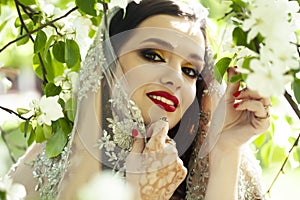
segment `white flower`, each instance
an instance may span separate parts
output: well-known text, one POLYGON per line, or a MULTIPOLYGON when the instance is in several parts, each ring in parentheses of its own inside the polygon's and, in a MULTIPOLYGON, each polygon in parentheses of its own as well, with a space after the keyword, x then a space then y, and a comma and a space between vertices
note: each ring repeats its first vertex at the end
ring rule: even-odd
POLYGON ((255 37, 259 32, 262 36, 267 37, 271 37, 283 40, 286 40, 287 38, 281 36, 284 35, 289 35, 293 30, 295 25, 294 24, 295 20, 291 19, 291 16, 297 16, 297 11, 299 10, 299 6, 287 0, 255 0, 253 3, 253 9, 251 10, 251 14, 249 18, 244 21, 243 25, 243 29, 246 31, 250 30, 247 38, 248 42, 255 37))
POLYGON ((117 176, 113 176, 112 174, 105 172, 100 175, 98 175, 94 176, 92 180, 86 185, 80 189, 78 194, 79 200, 84 200, 105 199, 122 200, 130 200, 134 199, 133 194, 133 189, 121 179, 117 176))
POLYGON ((78 73, 73 71, 71 71, 68 69, 66 70, 65 70, 64 74, 55 78, 54 81, 57 86, 61 86, 62 90, 62 91, 59 96, 66 102, 71 98, 73 94, 77 92, 78 88, 78 73))
POLYGON ((257 91, 260 95, 264 97, 268 97, 273 96, 273 95, 278 96, 283 94, 285 90, 285 86, 288 82, 292 81, 292 76, 282 74, 278 69, 277 71, 275 66, 257 59, 253 59, 250 63, 250 67, 253 71, 252 73, 248 74, 248 76, 246 80, 247 87, 252 90, 257 91))
POLYGON ((276 42, 269 42, 265 44, 267 45, 261 46, 260 54, 261 58, 267 62, 270 62, 274 64, 275 67, 277 67, 277 70, 282 71, 280 72, 284 73, 291 69, 298 69, 299 67, 298 54, 296 45, 291 44, 287 41, 282 41, 280 44, 276 42))
POLYGON ((7 176, 4 176, 2 179, 0 176, 0 193, 5 193, 6 196, 5 197, 6 200, 20 200, 25 198, 26 196, 26 192, 25 187, 21 184, 17 183, 13 183, 11 179, 7 176))
POLYGON ((242 69, 243 63, 244 65, 245 58, 252 57, 257 57, 258 55, 257 53, 253 51, 246 47, 242 47, 238 48, 238 49, 236 53, 237 53, 236 59, 237 59, 236 65, 240 68, 238 69, 242 69))
POLYGON ((57 96, 51 97, 41 96, 43 97, 39 100, 33 100, 31 104, 30 103, 31 111, 32 112, 33 112, 35 116, 34 118, 36 119, 39 125, 46 124, 50 126, 51 126, 51 121, 55 121, 60 118, 64 117, 64 114, 63 114, 61 105, 58 102, 59 97, 57 96))

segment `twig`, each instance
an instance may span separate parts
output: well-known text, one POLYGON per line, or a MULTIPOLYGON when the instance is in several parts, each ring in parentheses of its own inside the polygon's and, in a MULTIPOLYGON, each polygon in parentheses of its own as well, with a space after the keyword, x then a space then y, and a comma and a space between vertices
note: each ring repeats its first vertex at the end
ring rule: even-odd
POLYGON ((41 30, 46 27, 51 25, 57 21, 61 19, 66 17, 73 12, 79 8, 77 6, 73 8, 64 15, 53 20, 48 22, 33 30, 13 40, 8 43, 3 47, 0 49, 0 53, 6 49, 8 47, 14 43, 20 40, 22 40, 22 39, 31 35, 34 33, 39 32, 37 31, 41 30))
MULTIPOLYGON (((17 12, 19 16, 22 27, 24 27, 24 28, 27 34, 28 33, 30 32, 26 25, 24 21, 19 7, 20 5, 19 1, 17 0, 15 0, 15 4, 16 6, 17 12)), ((39 51, 38 56, 39 60, 43 74, 43 82, 44 86, 48 82, 46 77, 47 73, 42 57, 39 51)), ((33 35, 29 35, 30 40, 34 43, 34 40, 32 36, 33 35)))
MULTIPOLYGON (((277 180, 280 174, 285 172, 283 171, 285 166, 286 165, 290 155, 295 147, 298 145, 300 137, 300 132, 299 134, 289 151, 289 152, 284 161, 280 169, 273 180, 266 193, 266 194, 270 195, 270 192, 273 186, 277 180)), ((286 91, 285 91, 284 95, 286 99, 296 114, 299 119, 300 119, 300 111, 298 107, 298 105, 292 98, 290 94, 286 91)))
POLYGON ((280 169, 273 180, 266 193, 266 194, 270 194, 270 192, 273 186, 277 180, 280 174, 283 173, 284 175, 284 168, 293 150, 298 144, 300 137, 300 132, 299 134, 293 145, 290 149, 288 154, 285 159, 280 169))
POLYGON ((4 107, 0 106, 0 110, 1 109, 11 114, 13 114, 20 118, 20 119, 24 120, 28 120, 32 117, 26 118, 24 117, 12 110, 4 107))
POLYGON ((299 119, 300 119, 300 111, 298 107, 298 105, 292 98, 290 94, 286 91, 285 90, 284 96, 294 111, 299 119))

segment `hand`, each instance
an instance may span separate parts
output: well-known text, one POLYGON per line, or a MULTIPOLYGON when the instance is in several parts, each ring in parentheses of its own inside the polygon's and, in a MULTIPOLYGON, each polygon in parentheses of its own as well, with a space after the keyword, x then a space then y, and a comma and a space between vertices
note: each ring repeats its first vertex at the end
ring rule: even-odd
POLYGON ((138 199, 146 200, 145 199, 157 200, 155 199, 165 200, 170 199, 176 189, 185 178, 187 171, 179 157, 174 143, 168 136, 168 122, 160 120, 151 125, 146 134, 151 135, 150 139, 145 145, 143 137, 134 137, 132 150, 126 160, 126 179, 128 183, 130 183, 137 192, 138 199))
POLYGON ((231 77, 237 74, 236 68, 228 68, 228 83, 226 91, 224 96, 217 108, 216 114, 220 116, 214 117, 216 121, 211 123, 215 126, 217 125, 222 126, 221 131, 220 137, 217 143, 217 146, 224 150, 229 150, 233 148, 239 148, 244 144, 250 142, 253 137, 265 131, 269 126, 269 113, 270 99, 261 97, 258 93, 250 90, 246 88, 239 90, 240 86, 240 82, 231 83, 230 81, 231 77), (220 124, 221 120, 225 123, 220 124))

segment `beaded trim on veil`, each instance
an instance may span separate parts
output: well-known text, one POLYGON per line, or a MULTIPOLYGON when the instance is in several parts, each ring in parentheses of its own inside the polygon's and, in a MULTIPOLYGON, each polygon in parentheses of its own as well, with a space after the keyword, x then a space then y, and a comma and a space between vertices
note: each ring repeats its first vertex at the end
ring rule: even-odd
MULTIPOLYGON (((136 130, 145 136, 145 127, 141 112, 134 102, 130 100, 125 91, 124 86, 114 79, 113 74, 110 70, 110 66, 118 66, 109 38, 108 28, 105 26, 110 23, 110 20, 117 10, 111 9, 106 22, 102 21, 95 39, 87 54, 80 71, 80 88, 77 95, 79 104, 83 99, 88 98, 89 92, 97 93, 105 79, 111 88, 113 86, 119 91, 110 98, 108 103, 112 109, 112 116, 105 119, 109 126, 102 128, 102 134, 97 143, 99 150, 105 153, 105 158, 103 162, 111 168, 113 172, 117 172, 117 174, 125 175, 125 160, 132 147, 131 131, 136 130)), ((72 154, 71 149, 76 130, 76 126, 69 136, 69 140, 61 155, 56 158, 47 158, 44 150, 36 159, 33 165, 34 169, 33 173, 38 183, 35 189, 40 192, 41 199, 55 199, 57 195, 59 185, 63 178, 68 168, 70 155, 72 154)), ((205 139, 210 120, 211 109, 204 109, 200 111, 200 118, 198 132, 195 141, 195 145, 188 165, 189 173, 187 178, 186 199, 191 200, 204 199, 206 189, 209 176, 209 164, 208 155, 199 158, 198 154, 202 144, 205 139)), ((245 159, 242 163, 240 172, 239 187, 239 199, 263 199, 261 198, 252 198, 253 194, 260 197, 258 178, 248 179, 253 177, 255 167, 249 169, 249 160, 245 159)), ((207 89, 203 91, 204 100, 201 103, 208 101, 213 97, 214 93, 218 99, 222 93, 218 84, 210 80, 207 84, 207 89)), ((213 69, 213 63, 209 63, 207 71, 207 76, 210 76, 213 69)), ((79 121, 77 113, 74 125, 79 121)))

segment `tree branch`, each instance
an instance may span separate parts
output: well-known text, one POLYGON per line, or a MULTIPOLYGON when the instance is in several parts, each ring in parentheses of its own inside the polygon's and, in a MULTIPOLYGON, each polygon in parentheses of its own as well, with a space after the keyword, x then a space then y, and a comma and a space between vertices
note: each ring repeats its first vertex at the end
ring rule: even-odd
POLYGON ((27 118, 24 117, 20 115, 14 111, 4 107, 0 106, 0 110, 1 109, 11 114, 13 114, 20 118, 20 119, 25 120, 30 120, 31 117, 27 118))
MULTIPOLYGON (((287 163, 288 160, 293 150, 296 146, 298 146, 299 141, 300 137, 300 132, 299 134, 289 151, 289 152, 280 168, 268 189, 266 193, 266 194, 270 195, 270 192, 273 186, 277 180, 280 174, 283 173, 284 173, 284 168, 287 163)), ((286 91, 285 90, 284 96, 296 114, 299 119, 300 119, 300 111, 298 107, 298 105, 292 98, 290 94, 286 91)))
POLYGON ((285 90, 284 96, 294 111, 299 119, 300 119, 300 111, 298 107, 298 105, 292 98, 290 94, 286 91, 285 90))
MULTIPOLYGON (((17 0, 15 0, 15 3, 18 15, 19 16, 22 27, 24 27, 24 28, 27 34, 28 33, 30 32, 26 25, 24 21, 19 7, 20 5, 19 1, 17 0)), ((43 83, 44 85, 48 82, 46 76, 47 72, 41 55, 39 51, 38 55, 39 61, 40 62, 43 74, 43 83)), ((32 36, 33 35, 29 35, 30 40, 34 43, 34 40, 32 36)))
POLYGON ((293 145, 290 149, 288 154, 285 159, 280 169, 273 180, 266 193, 266 194, 270 194, 270 192, 273 186, 277 180, 280 174, 283 173, 284 173, 284 168, 293 150, 298 144, 300 137, 300 132, 299 134, 293 145))
POLYGON ((3 47, 0 49, 0 53, 6 49, 8 47, 18 41, 33 34, 34 33, 38 32, 38 31, 43 29, 44 28, 53 24, 57 21, 61 19, 66 17, 73 12, 79 8, 77 6, 73 8, 64 15, 53 20, 48 22, 33 30, 19 37, 14 40, 13 40, 8 43, 3 47))

